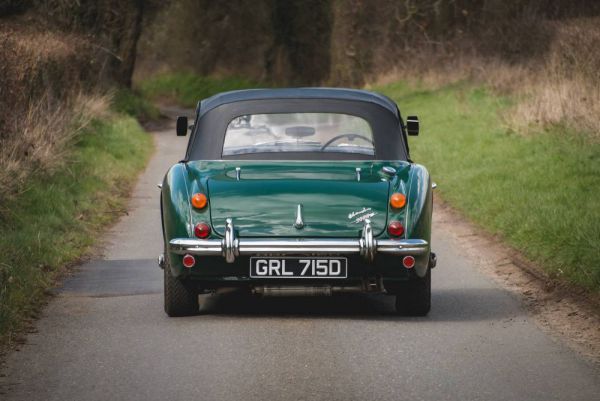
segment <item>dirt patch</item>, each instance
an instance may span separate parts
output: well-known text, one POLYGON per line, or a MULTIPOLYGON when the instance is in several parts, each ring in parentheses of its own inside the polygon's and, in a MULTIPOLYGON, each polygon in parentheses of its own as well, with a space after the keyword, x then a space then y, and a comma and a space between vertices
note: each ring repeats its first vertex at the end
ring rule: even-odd
POLYGON ((458 252, 472 260, 475 266, 503 287, 518 296, 524 306, 531 314, 538 325, 545 331, 565 342, 568 346, 600 366, 600 296, 592 294, 584 290, 548 277, 540 267, 529 261, 513 248, 502 243, 501 239, 488 233, 468 222, 457 212, 441 201, 436 200, 433 224, 435 230, 440 230, 459 245, 458 252))

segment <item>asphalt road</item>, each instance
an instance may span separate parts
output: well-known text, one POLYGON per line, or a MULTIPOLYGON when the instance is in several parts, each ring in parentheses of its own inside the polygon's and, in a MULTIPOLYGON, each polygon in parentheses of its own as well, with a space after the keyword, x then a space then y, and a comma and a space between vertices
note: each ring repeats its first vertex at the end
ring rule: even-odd
POLYGON ((107 235, 105 257, 82 266, 80 272, 65 282, 20 350, 9 354, 0 379, 0 400, 378 400, 600 400, 600 375, 597 368, 542 331, 531 320, 515 298, 497 286, 466 259, 442 230, 434 230, 433 244, 438 256, 438 266, 433 273, 433 309, 427 318, 403 318, 392 315, 393 301, 384 296, 357 296, 293 299, 255 299, 232 295, 204 298, 201 307, 210 313, 188 318, 168 318, 162 310, 162 273, 154 261, 161 248, 157 184, 169 166, 182 157, 185 141, 171 131, 155 133, 157 152, 136 187, 128 213, 107 235))

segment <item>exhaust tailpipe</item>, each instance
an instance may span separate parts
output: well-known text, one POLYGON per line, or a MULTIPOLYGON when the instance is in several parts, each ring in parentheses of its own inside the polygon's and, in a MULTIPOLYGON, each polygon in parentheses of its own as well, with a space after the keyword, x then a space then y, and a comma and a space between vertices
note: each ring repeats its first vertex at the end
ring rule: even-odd
POLYGON ((353 286, 333 286, 329 285, 319 286, 281 286, 269 285, 253 286, 252 293, 257 295, 266 296, 330 296, 336 293, 385 293, 382 278, 378 277, 377 278, 365 279, 361 284, 353 286))
POLYGON ((255 294, 265 296, 332 296, 332 286, 315 286, 311 287, 299 286, 277 286, 265 285, 263 286, 254 286, 252 292, 255 294))

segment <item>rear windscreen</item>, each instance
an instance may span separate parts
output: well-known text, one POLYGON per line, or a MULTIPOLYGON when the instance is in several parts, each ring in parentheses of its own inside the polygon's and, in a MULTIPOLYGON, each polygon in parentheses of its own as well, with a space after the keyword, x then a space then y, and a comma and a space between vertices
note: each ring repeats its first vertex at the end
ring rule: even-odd
POLYGON ((339 113, 278 113, 274 114, 249 114, 236 117, 228 124, 225 135, 222 156, 229 156, 245 154, 272 152, 329 152, 359 154, 371 156, 375 156, 375 149, 372 129, 368 122, 361 117, 339 113))

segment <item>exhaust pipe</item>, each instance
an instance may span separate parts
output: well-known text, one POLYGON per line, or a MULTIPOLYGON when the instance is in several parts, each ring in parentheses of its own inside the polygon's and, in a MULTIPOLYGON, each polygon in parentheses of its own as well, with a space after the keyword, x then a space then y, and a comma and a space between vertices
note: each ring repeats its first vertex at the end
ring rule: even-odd
POLYGON ((382 277, 366 279, 359 285, 353 286, 333 286, 329 285, 319 286, 279 286, 271 285, 253 286, 252 293, 257 295, 266 296, 330 296, 336 293, 385 293, 382 277))
POLYGON ((263 286, 254 286, 252 292, 255 294, 265 296, 332 296, 332 286, 316 286, 312 287, 298 286, 275 286, 265 285, 263 286))

